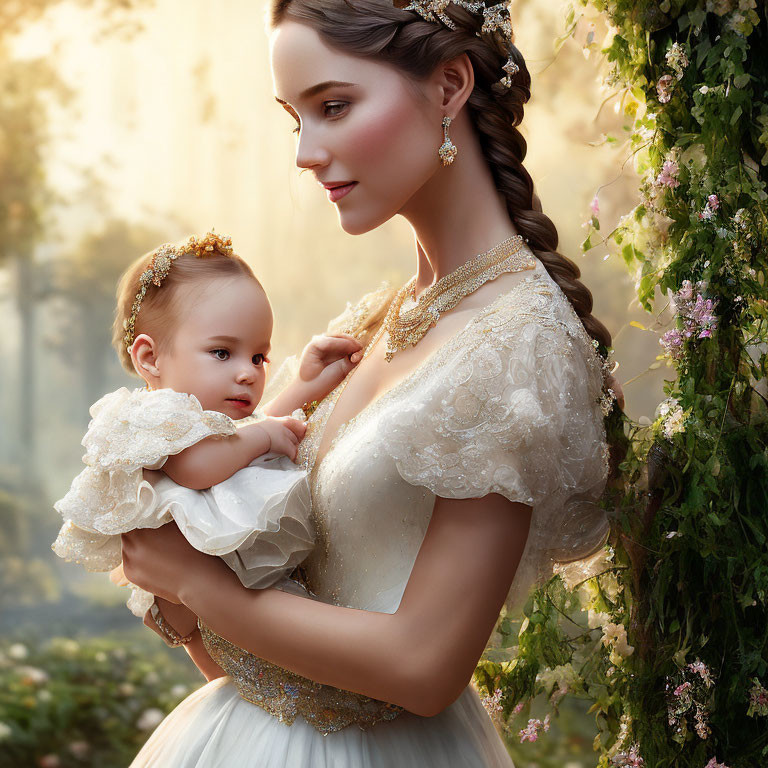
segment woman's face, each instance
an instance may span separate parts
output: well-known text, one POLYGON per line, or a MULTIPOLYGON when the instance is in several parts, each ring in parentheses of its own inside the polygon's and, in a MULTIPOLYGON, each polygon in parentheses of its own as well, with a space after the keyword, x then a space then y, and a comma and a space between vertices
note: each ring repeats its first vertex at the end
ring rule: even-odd
POLYGON ((314 29, 307 25, 286 20, 275 29, 271 37, 272 68, 276 98, 296 121, 297 138, 296 165, 312 171, 338 212, 342 228, 350 234, 359 234, 372 230, 398 213, 405 213, 426 183, 441 167, 437 151, 442 141, 442 115, 437 89, 418 88, 392 66, 348 55, 327 46, 314 29))

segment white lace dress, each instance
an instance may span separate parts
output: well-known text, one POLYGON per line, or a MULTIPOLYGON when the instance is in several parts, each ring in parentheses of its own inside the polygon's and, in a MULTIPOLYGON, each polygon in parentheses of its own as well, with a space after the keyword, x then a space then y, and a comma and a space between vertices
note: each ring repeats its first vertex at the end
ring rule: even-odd
MULTIPOLYGON (((264 417, 261 412, 236 422, 221 412, 204 410, 195 396, 170 390, 128 389, 124 387, 97 400, 90 410, 91 420, 83 442, 85 468, 73 481, 67 494, 53 505, 65 520, 52 549, 61 557, 81 564, 90 571, 110 571, 121 564, 121 534, 139 528, 157 528, 173 520, 193 547, 208 554, 220 556, 235 571, 243 584, 256 589, 278 584, 311 551, 315 540, 307 472, 282 455, 265 454, 221 483, 201 491, 183 488, 160 471, 167 459, 205 438, 232 436, 239 427, 264 417)), ((142 618, 154 597, 134 586, 127 606, 142 618)))
MULTIPOLYGON (((602 385, 600 363, 578 317, 539 261, 536 269, 519 284, 490 303, 406 378, 341 427, 319 464, 314 463, 322 432, 344 383, 323 401, 313 415, 301 454, 309 471, 319 544, 303 564, 309 586, 320 601, 391 614, 397 609, 430 519, 436 495, 463 499, 493 493, 534 506, 530 535, 506 604, 513 610, 521 605, 533 581, 551 575, 554 562, 591 553, 607 534, 606 514, 597 504, 607 477, 607 450, 599 397, 602 385)), ((471 685, 439 715, 426 718, 360 695, 317 684, 241 650, 201 625, 208 651, 229 674, 207 684, 184 700, 159 726, 132 763, 132 768, 439 768, 510 768, 512 764, 505 745, 471 685)))

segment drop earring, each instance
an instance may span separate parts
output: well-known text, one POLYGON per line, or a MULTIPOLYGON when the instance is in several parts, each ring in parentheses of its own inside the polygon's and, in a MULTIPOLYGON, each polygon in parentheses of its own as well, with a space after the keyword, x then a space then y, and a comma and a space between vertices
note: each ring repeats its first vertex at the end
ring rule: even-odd
POLYGON ((457 147, 452 143, 447 131, 452 121, 449 116, 444 116, 442 122, 444 133, 444 143, 440 146, 438 154, 444 166, 450 165, 454 160, 458 153, 457 147))

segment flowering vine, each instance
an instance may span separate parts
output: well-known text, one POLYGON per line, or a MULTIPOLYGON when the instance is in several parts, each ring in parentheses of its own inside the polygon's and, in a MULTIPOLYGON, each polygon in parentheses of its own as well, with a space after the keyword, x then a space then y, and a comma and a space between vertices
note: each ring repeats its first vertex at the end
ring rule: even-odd
MULTIPOLYGON (((628 123, 626 142, 611 141, 632 158, 640 178, 638 203, 603 240, 633 274, 640 304, 655 320, 642 329, 658 333, 660 352, 654 365, 663 364, 671 371, 653 421, 644 425, 612 410, 605 426, 623 454, 617 457, 621 477, 610 482, 604 500, 613 522, 608 545, 588 561, 559 568, 551 580, 531 593, 520 625, 503 615, 498 627, 498 642, 487 650, 475 673, 475 684, 495 701, 497 719, 512 738, 531 740, 545 730, 543 718, 530 717, 533 698, 544 696, 554 719, 565 696, 588 699, 598 727, 594 741, 598 767, 752 768, 768 763, 768 691, 765 686, 768 669, 768 446, 768 66, 768 8, 752 0, 574 0, 567 21, 573 31, 582 18, 590 27, 585 44, 605 55, 605 79, 628 123), (664 329, 661 318, 669 306, 672 318, 664 329)), ((599 241, 600 203, 596 195, 590 203, 585 251, 599 241)))

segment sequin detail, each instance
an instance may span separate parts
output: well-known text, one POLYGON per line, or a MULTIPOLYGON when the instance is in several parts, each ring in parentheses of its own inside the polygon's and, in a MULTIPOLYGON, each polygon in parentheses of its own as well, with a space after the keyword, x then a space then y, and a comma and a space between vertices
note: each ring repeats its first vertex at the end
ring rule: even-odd
MULTIPOLYGON (((339 426, 322 455, 318 455, 323 434, 349 376, 321 402, 309 420, 307 433, 299 448, 298 463, 309 472, 317 539, 315 548, 302 566, 313 594, 326 603, 368 610, 394 612, 402 594, 401 576, 407 579, 434 505, 432 493, 461 498, 459 481, 473 485, 471 496, 492 492, 494 483, 517 495, 516 487, 478 465, 484 447, 500 445, 503 465, 521 459, 522 476, 532 479, 536 499, 529 545, 509 596, 512 601, 522 597, 533 578, 551 569, 552 545, 562 544, 567 553, 577 553, 592 536, 592 527, 572 539, 567 525, 559 537, 560 521, 571 522, 563 509, 564 496, 583 490, 587 504, 606 475, 605 435, 596 400, 601 384, 600 361, 583 326, 568 300, 540 264, 537 270, 477 312, 467 324, 400 381, 339 426), (546 361, 556 375, 541 392, 534 386, 546 361), (530 449, 524 458, 513 445, 506 450, 500 441, 524 447, 533 440, 539 462, 529 463, 530 449), (438 474, 447 484, 437 488, 431 481, 436 463, 456 461, 438 474), (519 390, 510 418, 507 396, 519 390), (526 424, 537 403, 543 415, 526 424), (462 429, 467 428, 467 439, 451 446, 462 429), (567 425, 568 437, 561 439, 557 424, 567 425), (486 404, 486 411, 475 408, 478 393, 486 404), (538 482, 550 484, 542 491, 538 482), (552 432, 558 439, 544 439, 552 432)), ((230 674, 250 686, 265 662, 243 650, 232 648, 230 674)), ((286 697, 285 690, 275 687, 269 695, 286 697)), ((319 708, 321 702, 309 700, 308 707, 319 708)), ((355 312, 348 309, 342 328, 355 312)))
POLYGON ((216 634, 198 619, 198 623, 204 645, 210 656, 231 678, 240 695, 243 699, 260 707, 287 725, 292 725, 298 714, 325 736, 354 724, 364 731, 379 722, 391 720, 404 711, 402 707, 331 686, 315 682, 244 651, 216 634))

